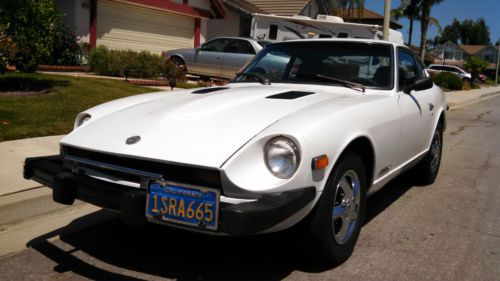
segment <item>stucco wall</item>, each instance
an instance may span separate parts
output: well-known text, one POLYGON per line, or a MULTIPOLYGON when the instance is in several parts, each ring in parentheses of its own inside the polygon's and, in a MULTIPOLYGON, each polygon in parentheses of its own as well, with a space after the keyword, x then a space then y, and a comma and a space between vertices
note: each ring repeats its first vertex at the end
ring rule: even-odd
POLYGON ((239 36, 240 26, 240 14, 233 10, 227 9, 227 19, 209 19, 207 27, 207 40, 210 40, 216 37, 225 36, 239 36))
POLYGON ((56 0, 56 4, 61 13, 64 22, 68 27, 81 41, 85 42, 89 42, 89 31, 90 9, 90 0, 56 0))

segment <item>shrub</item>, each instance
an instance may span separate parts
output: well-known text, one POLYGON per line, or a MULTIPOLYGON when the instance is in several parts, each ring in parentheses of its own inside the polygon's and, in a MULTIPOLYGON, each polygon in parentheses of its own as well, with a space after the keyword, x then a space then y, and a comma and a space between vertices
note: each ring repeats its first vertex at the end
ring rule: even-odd
POLYGON ((487 67, 489 63, 486 61, 480 58, 472 55, 464 65, 465 69, 470 72, 471 72, 472 80, 473 84, 477 78, 480 73, 484 72, 484 71, 487 67))
POLYGON ((0 27, 6 35, 10 37, 16 45, 18 51, 14 58, 10 59, 9 63, 15 65, 18 70, 26 72, 35 71, 38 64, 47 62, 52 60, 52 56, 56 49, 56 53, 60 53, 61 39, 68 36, 67 32, 64 28, 59 11, 56 6, 54 0, 17 0, 15 1, 0 1, 0 27))
POLYGON ((451 90, 461 90, 463 87, 463 82, 457 75, 447 72, 442 72, 434 77, 433 80, 435 84, 443 88, 451 90))
POLYGON ((15 56, 17 52, 17 48, 15 44, 12 39, 8 36, 6 36, 0 29, 0 74, 3 74, 6 70, 9 63, 15 56))
POLYGON ((127 68, 129 77, 144 78, 163 77, 167 78, 174 77, 178 78, 179 69, 174 64, 169 61, 165 61, 163 57, 144 51, 138 53, 130 50, 111 50, 104 46, 99 46, 89 52, 89 61, 92 71, 99 75, 114 76, 121 77, 125 76, 125 71, 127 68))
POLYGON ((463 90, 470 90, 471 88, 471 84, 467 81, 463 83, 462 91, 463 90))
POLYGON ((76 41, 76 38, 73 33, 71 33, 67 27, 61 24, 55 29, 54 35, 54 41, 51 52, 50 59, 43 62, 47 64, 58 65, 78 65, 77 60, 77 54, 79 46, 76 41))

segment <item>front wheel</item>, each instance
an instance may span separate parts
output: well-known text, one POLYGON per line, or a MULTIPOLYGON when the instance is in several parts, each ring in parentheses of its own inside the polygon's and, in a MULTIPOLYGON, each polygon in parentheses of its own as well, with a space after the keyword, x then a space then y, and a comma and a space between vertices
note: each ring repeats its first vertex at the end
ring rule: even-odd
POLYGON ((353 153, 349 153, 342 157, 335 166, 314 212, 311 218, 311 222, 309 228, 309 240, 311 255, 316 258, 319 258, 321 262, 332 265, 337 265, 348 259, 351 255, 358 238, 363 221, 366 205, 366 175, 363 163, 361 157, 357 154, 353 153))
POLYGON ((170 59, 171 61, 175 66, 184 68, 184 70, 186 70, 186 66, 184 61, 181 58, 177 57, 171 57, 170 59))

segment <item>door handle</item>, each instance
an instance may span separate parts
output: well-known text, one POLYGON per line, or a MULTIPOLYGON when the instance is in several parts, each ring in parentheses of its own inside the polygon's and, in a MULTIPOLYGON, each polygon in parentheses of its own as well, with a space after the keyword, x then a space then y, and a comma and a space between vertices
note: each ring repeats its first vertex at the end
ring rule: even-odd
POLYGON ((429 103, 429 110, 432 111, 433 111, 434 107, 435 106, 431 103, 429 103))

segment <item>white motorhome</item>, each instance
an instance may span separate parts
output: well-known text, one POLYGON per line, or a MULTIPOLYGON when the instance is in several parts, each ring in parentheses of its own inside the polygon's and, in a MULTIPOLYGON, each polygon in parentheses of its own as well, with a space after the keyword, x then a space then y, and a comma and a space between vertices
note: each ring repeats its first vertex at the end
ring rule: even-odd
MULTIPOLYGON (((252 14, 251 37, 258 40, 283 41, 297 39, 324 38, 348 38, 383 39, 383 26, 365 24, 349 23, 344 22, 342 18, 334 16, 324 15, 318 15, 316 20, 309 17, 296 15, 292 17, 260 14, 252 14)), ((389 41, 401 44, 404 44, 402 34, 395 30, 389 29, 389 41)))

